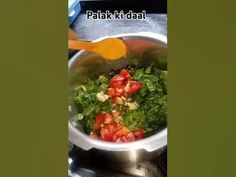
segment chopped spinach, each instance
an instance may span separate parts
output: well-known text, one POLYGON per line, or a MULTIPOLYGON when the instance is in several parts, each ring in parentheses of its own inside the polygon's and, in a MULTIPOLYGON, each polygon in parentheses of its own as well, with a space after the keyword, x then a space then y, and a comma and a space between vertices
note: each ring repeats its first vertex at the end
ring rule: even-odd
POLYGON ((134 94, 130 95, 128 99, 132 100, 132 102, 136 102, 138 106, 136 110, 130 110, 126 107, 122 105, 117 105, 115 108, 111 99, 107 99, 106 101, 102 102, 97 99, 97 95, 100 91, 107 94, 109 85, 109 81, 112 76, 110 72, 108 76, 102 75, 96 80, 92 80, 88 79, 87 83, 75 90, 73 94, 73 100, 76 106, 78 114, 73 117, 73 121, 80 122, 86 133, 90 132, 94 125, 96 114, 103 112, 110 113, 115 110, 119 111, 123 110, 124 114, 116 119, 122 119, 127 127, 132 131, 136 130, 140 128, 144 129, 146 136, 155 133, 160 129, 167 125, 167 71, 158 70, 154 67, 150 66, 146 68, 141 68, 129 67, 130 72, 132 69, 132 79, 141 82, 142 85, 141 90, 134 94))

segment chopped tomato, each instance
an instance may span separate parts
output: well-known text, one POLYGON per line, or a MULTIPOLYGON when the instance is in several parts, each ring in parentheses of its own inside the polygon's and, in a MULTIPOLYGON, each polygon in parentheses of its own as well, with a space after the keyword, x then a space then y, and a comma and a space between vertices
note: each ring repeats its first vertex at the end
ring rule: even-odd
POLYGON ((114 115, 112 116, 117 117, 121 115, 121 112, 117 111, 112 114, 114 115))
POLYGON ((131 94, 133 94, 140 90, 142 86, 140 82, 136 81, 131 81, 129 82, 130 86, 130 89, 128 93, 131 94))
POLYGON ((116 87, 115 88, 116 92, 115 95, 116 97, 120 97, 125 95, 125 91, 123 86, 118 86, 116 87))
POLYGON ((110 133, 108 128, 101 128, 100 135, 101 133, 101 139, 105 141, 111 141, 112 139, 112 135, 110 133))
POLYGON ((124 86, 120 85, 116 85, 118 86, 114 87, 116 92, 117 94, 117 92, 120 93, 124 92, 124 86))
POLYGON ((120 137, 118 138, 117 138, 115 142, 118 143, 122 143, 123 142, 120 137))
POLYGON ((116 141, 117 138, 121 136, 127 135, 129 132, 129 130, 125 127, 123 127, 121 128, 115 132, 112 138, 112 141, 116 141))
POLYGON ((135 141, 135 137, 133 132, 129 132, 126 136, 128 142, 130 142, 135 141))
POLYGON ((109 124, 105 124, 103 128, 102 127, 100 131, 101 137, 102 140, 111 141, 114 133, 117 131, 118 127, 117 123, 114 121, 110 122, 109 124))
POLYGON ((139 129, 135 131, 134 130, 134 135, 136 140, 139 140, 144 138, 144 130, 143 129, 139 129))
POLYGON ((120 137, 122 141, 123 142, 128 142, 128 140, 126 136, 122 136, 120 137))
POLYGON ((116 75, 111 79, 110 84, 112 87, 114 84, 118 84, 122 85, 124 80, 126 79, 124 77, 119 75, 116 75))
POLYGON ((117 131, 118 127, 117 123, 113 121, 114 122, 112 122, 109 124, 105 126, 108 128, 109 132, 111 135, 112 137, 113 135, 116 131, 117 131))
POLYGON ((118 97, 125 96, 125 94, 124 85, 118 84, 116 83, 113 85, 114 86, 108 89, 108 93, 110 97, 118 97))
POLYGON ((128 81, 125 86, 124 89, 126 93, 129 93, 130 89, 130 81, 128 81))
MULTIPOLYGON (((103 113, 97 114, 95 119, 94 130, 93 132, 97 132, 98 134, 95 133, 90 135, 90 137, 103 140, 105 141, 120 142, 130 142, 141 139, 144 137, 144 131, 143 129, 139 129, 133 132, 128 129, 124 124, 123 120, 121 119, 118 120, 114 118, 124 114, 124 110, 120 112, 118 111, 113 112, 115 113, 103 113)), ((122 69, 119 75, 115 75, 110 81, 110 88, 108 88, 108 93, 109 97, 112 97, 113 105, 114 107, 118 104, 124 106, 127 94, 133 94, 140 90, 142 86, 141 82, 136 81, 132 81, 130 73, 126 69, 122 69)))
POLYGON ((116 92, 115 88, 109 88, 108 90, 108 94, 111 98, 112 97, 114 96, 116 92))
POLYGON ((129 79, 131 77, 129 73, 126 69, 122 69, 120 73, 120 75, 126 79, 129 79))
POLYGON ((100 129, 102 124, 103 124, 105 119, 105 115, 103 114, 97 114, 96 116, 95 127, 94 125, 95 130, 96 130, 100 129))
POLYGON ((104 123, 107 124, 111 123, 113 120, 113 115, 111 114, 106 113, 105 115, 104 113, 105 120, 104 118, 104 123))
POLYGON ((120 83, 122 82, 116 82, 115 84, 114 82, 112 86, 115 88, 123 88, 124 86, 124 82, 120 83))

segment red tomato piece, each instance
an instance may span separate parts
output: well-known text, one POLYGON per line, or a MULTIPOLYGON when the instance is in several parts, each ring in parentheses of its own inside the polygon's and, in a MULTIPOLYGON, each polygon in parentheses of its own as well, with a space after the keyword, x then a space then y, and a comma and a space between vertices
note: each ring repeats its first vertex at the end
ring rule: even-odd
POLYGON ((108 130, 109 128, 109 134, 110 132, 111 136, 113 136, 113 134, 117 131, 118 127, 117 123, 113 121, 112 123, 111 121, 111 123, 107 125, 108 130))
POLYGON ((115 87, 116 94, 122 94, 124 91, 124 87, 122 86, 118 86, 120 87, 115 87))
POLYGON ((120 137, 118 138, 117 138, 115 142, 118 143, 122 143, 122 141, 120 137))
POLYGON ((122 141, 123 142, 128 142, 128 140, 126 136, 122 136, 120 137, 122 141))
POLYGON ((104 120, 104 124, 108 124, 112 122, 113 120, 113 115, 111 114, 105 113, 107 114, 104 114, 105 119, 104 120))
POLYGON ((103 124, 105 119, 105 115, 103 114, 97 114, 96 117, 95 125, 94 126, 95 130, 96 130, 100 129, 102 124, 103 124))
POLYGON ((136 140, 139 140, 144 138, 144 130, 143 129, 139 129, 135 131, 134 130, 134 135, 136 140))
POLYGON ((134 94, 135 93, 141 89, 142 85, 140 82, 136 81, 131 81, 129 82, 130 86, 130 89, 128 93, 130 94, 134 94))
POLYGON ((102 127, 100 131, 101 139, 107 141, 112 141, 113 134, 117 131, 118 127, 116 122, 114 121, 110 122, 112 123, 106 124, 105 124, 103 128, 102 127))
POLYGON ((135 137, 133 132, 129 132, 126 136, 128 142, 130 142, 135 141, 135 137))
POLYGON ((101 136, 101 139, 105 141, 111 141, 112 139, 112 135, 110 133, 108 128, 101 128, 100 132, 101 136))
POLYGON ((115 88, 123 88, 124 86, 124 82, 121 83, 119 82, 115 83, 114 82, 112 86, 115 88))
POLYGON ((131 76, 127 70, 126 69, 122 69, 120 73, 120 75, 126 79, 129 79, 131 76))
POLYGON ((115 94, 116 97, 120 97, 125 95, 125 93, 124 86, 120 85, 118 86, 116 86, 115 89, 116 93, 115 94))
POLYGON ((114 96, 116 92, 115 88, 108 88, 108 94, 111 98, 112 97, 114 96))
POLYGON ((125 78, 119 75, 117 75, 113 76, 113 77, 110 81, 110 85, 113 86, 114 84, 118 84, 122 85, 124 80, 125 80, 125 78))
POLYGON ((116 141, 118 137, 127 135, 129 132, 129 130, 125 127, 121 127, 123 128, 118 129, 114 134, 112 138, 112 141, 116 141))

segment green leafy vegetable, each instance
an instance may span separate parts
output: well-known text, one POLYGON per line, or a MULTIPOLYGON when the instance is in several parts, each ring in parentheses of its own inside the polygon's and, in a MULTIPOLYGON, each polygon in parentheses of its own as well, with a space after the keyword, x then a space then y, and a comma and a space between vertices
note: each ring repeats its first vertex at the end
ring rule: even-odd
POLYGON ((150 66, 146 68, 141 68, 129 67, 129 71, 131 71, 132 75, 132 79, 141 82, 142 86, 140 90, 133 94, 128 96, 127 99, 130 103, 137 103, 137 109, 131 111, 128 106, 120 105, 116 105, 115 108, 111 99, 102 102, 97 99, 97 94, 101 92, 108 95, 109 80, 112 78, 101 74, 97 80, 92 80, 88 79, 87 83, 75 90, 73 96, 73 100, 76 106, 78 113, 71 119, 74 121, 79 122, 88 134, 93 128, 95 120, 96 115, 102 112, 111 113, 115 110, 118 111, 123 111, 124 114, 115 118, 115 122, 122 119, 129 130, 134 131, 141 128, 145 131, 146 136, 152 134, 156 132, 160 129, 166 126, 167 122, 167 71, 158 70, 154 67, 150 66))
POLYGON ((80 119, 72 119, 78 121, 81 123, 85 130, 88 134, 91 130, 93 126, 94 121, 96 114, 102 111, 110 112, 111 110, 111 104, 109 101, 101 102, 97 100, 97 96, 95 95, 101 91, 106 91, 108 87, 109 80, 104 76, 100 76, 98 80, 94 81, 92 80, 88 80, 86 84, 80 87, 78 87, 79 89, 74 91, 73 98, 73 100, 76 106, 78 113, 82 118, 83 115, 83 119, 79 120, 80 119))
POLYGON ((167 122, 167 106, 166 108, 167 100, 167 91, 166 87, 167 77, 167 71, 156 70, 155 75, 154 73, 151 66, 144 70, 144 68, 138 69, 134 72, 133 79, 137 80, 142 82, 142 87, 140 91, 134 95, 133 94, 132 100, 135 100, 140 106, 136 112, 128 112, 125 116, 125 123, 127 127, 133 130, 140 128, 144 129, 146 133, 151 132, 155 132, 161 128, 166 126, 167 122))

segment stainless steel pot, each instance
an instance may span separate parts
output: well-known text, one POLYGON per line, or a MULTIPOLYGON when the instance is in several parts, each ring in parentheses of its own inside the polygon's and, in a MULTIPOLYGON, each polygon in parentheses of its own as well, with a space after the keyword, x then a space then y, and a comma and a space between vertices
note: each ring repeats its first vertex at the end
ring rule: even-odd
MULTIPOLYGON (((83 51, 78 52, 69 62, 69 88, 75 87, 81 83, 86 77, 92 77, 101 73, 108 72, 112 69, 117 69, 125 66, 128 64, 136 64, 137 62, 143 66, 152 64, 161 69, 167 70, 166 52, 167 46, 167 40, 165 36, 152 33, 145 33, 122 34, 114 36, 109 36, 98 39, 97 41, 110 37, 122 38, 126 43, 128 51, 128 56, 126 60, 110 61, 106 61, 96 54, 83 51)), ((68 120, 69 132, 69 141, 81 148, 85 150, 98 151, 103 157, 114 161, 129 162, 135 162, 152 159, 161 153, 167 146, 167 127, 154 135, 151 136, 142 140, 128 143, 111 143, 93 139, 86 135, 80 125, 75 125, 70 119, 68 120)), ((70 97, 71 89, 69 89, 69 117, 73 116, 76 111, 70 97)))

